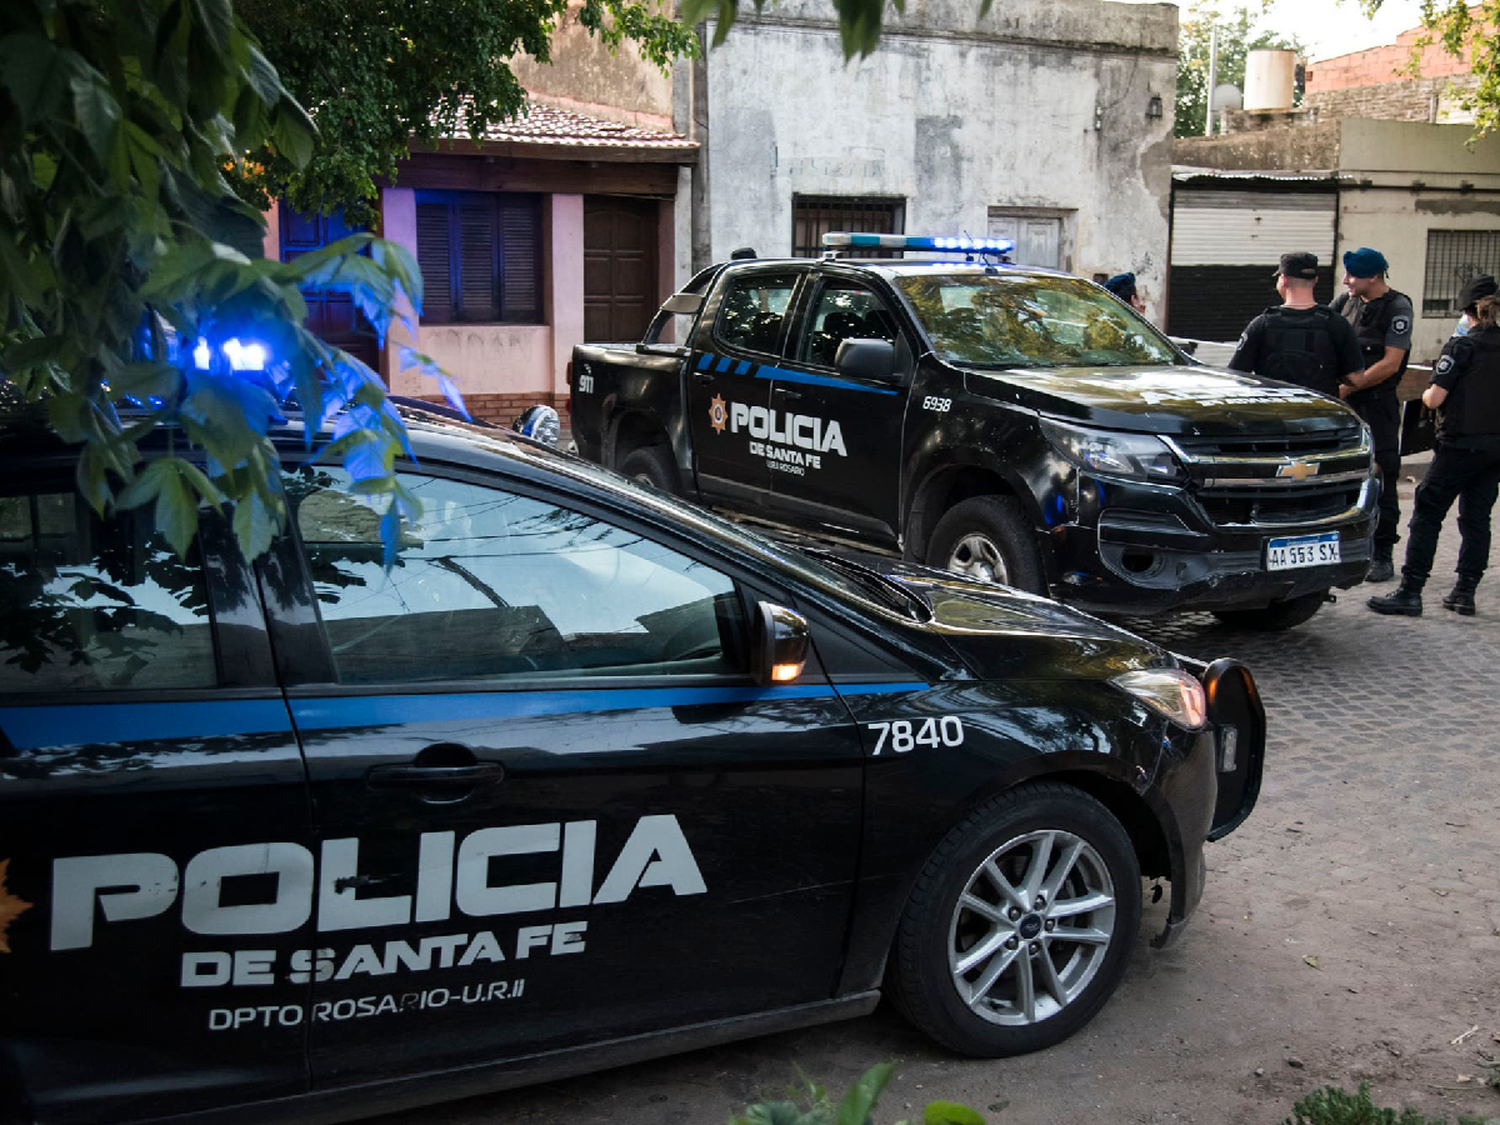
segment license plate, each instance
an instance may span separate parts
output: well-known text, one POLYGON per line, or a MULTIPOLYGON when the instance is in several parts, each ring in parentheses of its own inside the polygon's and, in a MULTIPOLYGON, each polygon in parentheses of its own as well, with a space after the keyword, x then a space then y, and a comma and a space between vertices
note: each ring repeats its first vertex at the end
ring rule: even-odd
POLYGON ((1268 541, 1266 549, 1266 570, 1280 570, 1340 563, 1341 559, 1340 542, 1338 532, 1317 535, 1277 538, 1268 541))

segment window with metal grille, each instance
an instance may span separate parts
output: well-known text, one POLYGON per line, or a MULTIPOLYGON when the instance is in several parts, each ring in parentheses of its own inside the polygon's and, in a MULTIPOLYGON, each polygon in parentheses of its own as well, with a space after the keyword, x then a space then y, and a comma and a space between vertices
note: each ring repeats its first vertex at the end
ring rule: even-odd
POLYGON ((1428 230, 1426 263, 1422 300, 1423 316, 1457 316, 1460 311, 1455 304, 1459 294, 1468 282, 1480 275, 1500 276, 1500 231, 1452 230, 1428 230))
POLYGON ((542 322, 541 266, 541 196, 530 194, 487 192, 417 192, 416 201, 418 261, 426 288, 421 323, 538 323, 542 322))
MULTIPOLYGON (((904 198, 793 195, 793 255, 800 257, 820 257, 824 251, 822 235, 832 232, 904 234, 904 198)), ((898 251, 873 249, 841 252, 841 257, 888 258, 902 256, 898 251)))

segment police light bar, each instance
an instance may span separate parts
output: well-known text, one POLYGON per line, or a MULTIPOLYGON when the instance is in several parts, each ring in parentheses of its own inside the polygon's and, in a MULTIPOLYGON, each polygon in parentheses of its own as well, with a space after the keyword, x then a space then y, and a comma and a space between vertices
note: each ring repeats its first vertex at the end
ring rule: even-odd
POLYGON ((823 235, 822 244, 826 249, 849 249, 872 248, 912 251, 952 251, 1005 254, 1014 251, 1013 241, 1004 239, 973 239, 966 237, 937 237, 841 232, 828 232, 823 235))

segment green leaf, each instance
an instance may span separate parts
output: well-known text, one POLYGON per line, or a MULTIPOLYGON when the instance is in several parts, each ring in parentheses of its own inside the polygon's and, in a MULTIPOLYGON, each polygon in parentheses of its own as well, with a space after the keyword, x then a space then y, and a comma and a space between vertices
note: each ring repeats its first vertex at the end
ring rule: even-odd
POLYGON ((943 1100, 935 1100, 926 1105, 923 1112, 923 1125, 985 1125, 985 1118, 979 1113, 968 1106, 943 1100))
POLYGON ((836 1118, 836 1125, 866 1125, 881 1092, 893 1076, 895 1063, 880 1063, 870 1068, 855 1082, 839 1105, 836 1118))
POLYGON ((106 457, 98 447, 86 446, 80 456, 77 465, 75 475, 80 492, 96 514, 102 517, 114 494, 106 480, 106 457))
POLYGON ((192 0, 197 24, 220 56, 224 55, 228 49, 234 26, 234 17, 229 3, 225 0, 192 0))
POLYGON ((267 507, 258 492, 253 492, 247 496, 240 498, 236 503, 233 518, 233 529, 241 550, 245 557, 253 559, 264 553, 269 548, 279 522, 267 507))
POLYGON ((40 35, 17 34, 0 37, 0 81, 20 115, 23 125, 30 127, 54 113, 64 87, 60 80, 58 61, 62 53, 50 40, 40 35))
POLYGON ((150 502, 159 496, 167 477, 175 475, 172 466, 172 459, 164 458, 150 462, 147 466, 117 497, 116 504, 121 510, 128 510, 150 502))
POLYGON ((138 362, 127 365, 110 380, 110 391, 115 398, 127 396, 143 401, 151 398, 174 400, 182 386, 182 374, 175 366, 162 362, 138 362))
POLYGON ((120 105, 100 78, 76 77, 70 83, 76 120, 79 128, 87 140, 96 157, 102 162, 108 161, 117 141, 121 116, 120 105))
POLYGON ((52 427, 64 441, 72 443, 82 442, 88 437, 87 422, 92 407, 87 397, 78 392, 58 393, 47 400, 48 420, 52 427))
POLYGON ((197 497, 188 486, 183 471, 187 463, 177 458, 167 458, 157 464, 166 464, 169 468, 162 476, 160 490, 157 495, 155 518, 156 525, 180 559, 185 557, 197 530, 198 520, 197 497))
POLYGON ((289 97, 285 97, 278 105, 274 115, 272 135, 277 151, 295 167, 301 169, 312 159, 315 130, 305 112, 289 97))
POLYGON ((810 1115, 804 1114, 795 1103, 785 1101, 756 1103, 746 1108, 745 1115, 732 1119, 732 1125, 816 1125, 810 1115))

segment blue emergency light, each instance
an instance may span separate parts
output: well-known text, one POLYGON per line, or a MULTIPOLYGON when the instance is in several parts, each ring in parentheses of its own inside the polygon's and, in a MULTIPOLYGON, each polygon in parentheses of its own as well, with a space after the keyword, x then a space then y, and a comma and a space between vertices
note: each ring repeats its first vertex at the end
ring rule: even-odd
POLYGON ((1010 239, 974 239, 967 237, 937 237, 866 233, 828 232, 823 235, 822 244, 828 250, 874 248, 907 251, 954 251, 985 254, 1007 254, 1013 251, 1014 245, 1010 239))
MULTIPOLYGON (((230 338, 223 343, 222 349, 232 371, 265 371, 267 364, 268 355, 265 345, 254 341, 243 342, 237 338, 230 338)), ((195 365, 199 370, 209 370, 213 358, 207 340, 200 337, 192 352, 195 365)))

